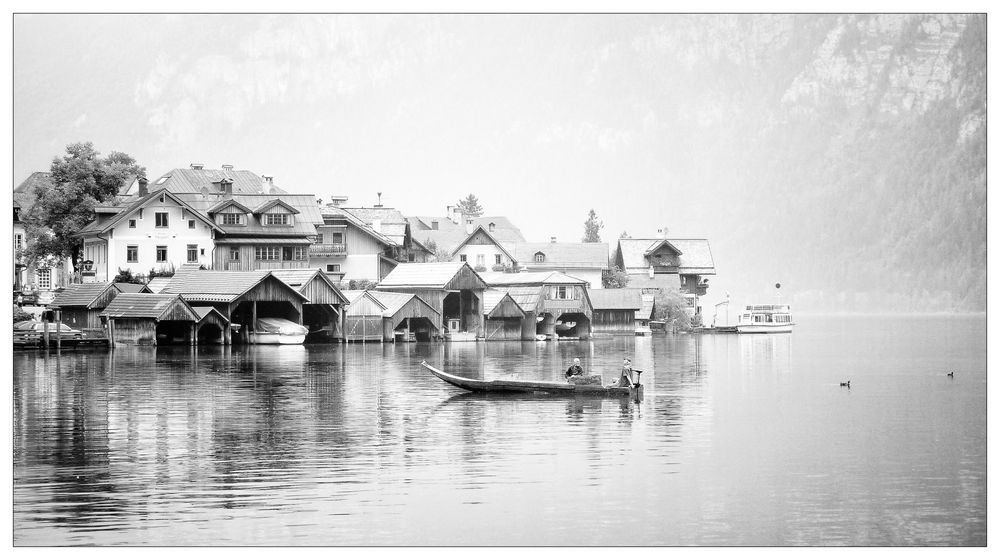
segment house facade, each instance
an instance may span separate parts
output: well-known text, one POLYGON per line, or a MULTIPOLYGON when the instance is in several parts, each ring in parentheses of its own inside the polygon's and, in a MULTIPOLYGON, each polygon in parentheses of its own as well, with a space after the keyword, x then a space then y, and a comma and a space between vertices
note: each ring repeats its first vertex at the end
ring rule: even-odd
POLYGON ((370 207, 349 207, 342 204, 337 205, 355 217, 375 232, 384 236, 394 242, 395 246, 391 248, 391 257, 398 262, 427 262, 431 256, 431 252, 412 236, 410 224, 400 211, 393 208, 384 207, 380 204, 370 207))
POLYGON ((349 282, 353 280, 364 280, 378 282, 391 272, 398 262, 393 256, 400 247, 395 241, 375 230, 348 210, 334 206, 326 206, 321 211, 322 223, 316 226, 316 237, 311 249, 312 266, 321 268, 331 279, 340 282, 349 282))
POLYGON ((435 245, 438 251, 451 253, 480 225, 500 243, 507 245, 524 242, 525 238, 519 229, 505 216, 494 216, 472 217, 462 215, 457 207, 448 206, 446 216, 417 216, 407 217, 410 227, 412 237, 424 246, 435 245))
POLYGON ((506 247, 493 236, 487 229, 480 225, 475 227, 471 233, 451 251, 451 261, 466 262, 478 272, 495 271, 515 271, 518 264, 511 247, 506 247))
POLYGON ((595 243, 557 242, 555 237, 547 243, 517 243, 513 248, 520 270, 534 272, 560 272, 585 281, 590 290, 603 289, 602 279, 604 273, 609 267, 609 247, 607 243, 595 243))
POLYGON ((714 262, 708 240, 658 237, 654 238, 628 238, 619 240, 611 261, 629 276, 628 288, 640 288, 645 293, 655 293, 665 289, 676 288, 684 295, 688 314, 693 317, 702 313, 700 298, 707 293, 709 277, 715 275, 714 262))

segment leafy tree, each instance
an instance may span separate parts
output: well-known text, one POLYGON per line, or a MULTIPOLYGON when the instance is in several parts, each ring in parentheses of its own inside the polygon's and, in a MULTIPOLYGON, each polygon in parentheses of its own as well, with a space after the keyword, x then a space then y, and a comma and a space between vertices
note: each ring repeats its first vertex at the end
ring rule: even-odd
POLYGON ((117 274, 112 281, 115 283, 125 283, 144 284, 144 282, 141 274, 138 275, 133 273, 131 269, 124 269, 119 268, 117 274))
POLYGON ((604 288, 626 288, 630 280, 629 276, 619 267, 616 265, 608 272, 602 275, 602 284, 604 288))
POLYGON ((457 204, 460 211, 463 215, 471 217, 478 217, 482 216, 484 211, 482 207, 479 203, 478 199, 475 195, 470 193, 466 198, 459 200, 457 204))
POLYGON ((13 323, 34 319, 34 315, 29 312, 25 311, 20 307, 15 304, 13 307, 13 323))
POLYGON ((692 324, 691 319, 685 310, 686 302, 682 293, 676 288, 661 289, 655 299, 653 316, 654 320, 667 322, 668 325, 679 329, 689 329, 692 324))
POLYGON ((423 242, 424 247, 431 252, 430 262, 447 262, 451 261, 451 252, 439 247, 435 240, 428 239, 423 242))
POLYGON ((34 199, 22 216, 25 226, 27 243, 23 253, 24 258, 30 261, 37 261, 51 255, 60 261, 69 258, 75 261, 81 241, 74 235, 95 218, 94 208, 99 204, 112 201, 129 178, 145 174, 145 168, 137 164, 132 156, 119 152, 113 152, 103 157, 94 148, 91 142, 68 144, 65 155, 54 158, 50 170, 50 182, 36 185, 31 194, 34 199))
POLYGON ((601 241, 600 236, 600 231, 604 226, 603 221, 598 220, 595 210, 591 209, 588 214, 588 218, 584 224, 585 230, 585 234, 582 240, 585 243, 596 243, 601 241))
POLYGON ((369 280, 350 280, 348 284, 348 289, 353 290, 364 290, 373 289, 377 287, 377 283, 373 281, 369 280))

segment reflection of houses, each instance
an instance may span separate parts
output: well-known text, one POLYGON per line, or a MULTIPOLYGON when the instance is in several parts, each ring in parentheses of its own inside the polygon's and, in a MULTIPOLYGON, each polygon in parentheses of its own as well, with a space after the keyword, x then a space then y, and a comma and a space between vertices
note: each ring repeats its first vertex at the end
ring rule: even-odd
POLYGON ((341 338, 342 312, 347 303, 347 299, 334 284, 330 278, 319 270, 296 269, 298 270, 273 270, 272 274, 307 298, 307 302, 303 303, 303 319, 302 324, 309 328, 311 337, 325 338, 329 339, 341 338))
POLYGON ((126 345, 150 345, 180 343, 185 344, 193 344, 197 342, 196 326, 201 318, 181 296, 172 294, 157 294, 135 293, 133 294, 119 294, 101 314, 107 319, 109 336, 113 346, 126 345))
POLYGON ((520 307, 536 321, 536 334, 551 337, 569 337, 590 338, 593 310, 586 282, 559 272, 523 272, 514 274, 494 273, 483 273, 482 277, 491 288, 506 290, 520 307))
POLYGON ((441 262, 437 263, 405 263, 399 265, 379 283, 378 290, 416 294, 440 315, 440 322, 437 326, 439 333, 453 333, 460 332, 475 333, 478 337, 483 337, 483 292, 487 287, 480 276, 466 263, 458 262, 441 262))
POLYGON ((515 256, 521 270, 535 272, 561 272, 585 281, 591 290, 601 289, 603 273, 608 269, 608 243, 595 243, 557 242, 553 237, 550 243, 519 243, 514 246, 515 256))
POLYGON ((591 291, 590 295, 594 311, 594 321, 593 328, 594 332, 621 334, 634 334, 637 324, 637 315, 644 305, 640 289, 627 289, 604 289, 591 291))
POLYGON ((487 289, 484 293, 484 331, 486 340, 532 340, 535 335, 535 318, 534 314, 527 315, 514 299, 507 291, 500 289, 487 289))
POLYGON ((642 293, 641 295, 642 303, 639 311, 636 312, 636 322, 635 326, 637 330, 651 327, 650 326, 650 321, 655 317, 653 317, 655 294, 651 293, 642 293))
POLYGON ((468 236, 457 245, 451 253, 451 261, 468 262, 476 271, 483 272, 489 270, 496 271, 513 270, 518 265, 512 247, 504 245, 499 241, 484 226, 476 226, 468 236))
POLYGON ((334 206, 327 206, 322 209, 322 223, 316 226, 317 239, 312 248, 313 256, 313 266, 318 266, 335 281, 367 280, 378 281, 385 277, 396 265, 398 261, 394 258, 401 249, 399 244, 347 210, 334 206))
POLYGON ((352 302, 347 311, 345 325, 346 340, 351 341, 380 340, 387 341, 429 341, 439 333, 440 314, 418 296, 408 293, 367 290, 363 291, 354 290, 343 293, 352 302))
POLYGON ((481 226, 494 238, 500 243, 509 245, 526 241, 519 229, 504 216, 464 217, 456 206, 448 206, 446 217, 430 217, 426 216, 412 217, 407 217, 413 238, 426 246, 431 242, 436 245, 439 251, 445 251, 450 253, 472 233, 474 229, 481 226))
POLYGON ((706 293, 708 286, 708 277, 715 274, 714 262, 708 241, 704 239, 669 239, 662 237, 638 239, 633 238, 619 239, 612 260, 614 264, 629 275, 629 287, 642 289, 647 294, 670 288, 679 289, 685 296, 689 316, 701 312, 698 298, 706 293))
POLYGON ((72 284, 55 296, 50 306, 53 310, 60 310, 60 321, 75 329, 100 329, 104 328, 101 315, 110 302, 120 293, 137 293, 145 290, 142 285, 134 284, 103 282, 105 283, 72 284))
MULTIPOLYGON (((303 304, 308 301, 306 296, 282 281, 268 270, 240 271, 183 270, 178 272, 159 294, 181 294, 190 305, 214 307, 235 326, 240 324, 239 341, 248 342, 258 317, 269 317, 286 319, 302 325, 303 317, 303 304)), ((227 331, 224 335, 226 344, 231 341, 231 334, 227 331)))

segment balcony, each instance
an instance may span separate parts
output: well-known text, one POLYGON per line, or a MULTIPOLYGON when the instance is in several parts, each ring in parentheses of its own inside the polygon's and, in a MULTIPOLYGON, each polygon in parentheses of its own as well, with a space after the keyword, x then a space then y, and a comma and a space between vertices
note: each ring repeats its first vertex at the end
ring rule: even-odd
POLYGON ((255 270, 266 270, 289 269, 293 269, 310 268, 308 260, 289 260, 287 261, 254 261, 253 264, 255 270))
POLYGON ((311 257, 333 257, 346 256, 347 254, 346 243, 331 243, 325 244, 321 243, 317 243, 310 246, 309 253, 311 257))

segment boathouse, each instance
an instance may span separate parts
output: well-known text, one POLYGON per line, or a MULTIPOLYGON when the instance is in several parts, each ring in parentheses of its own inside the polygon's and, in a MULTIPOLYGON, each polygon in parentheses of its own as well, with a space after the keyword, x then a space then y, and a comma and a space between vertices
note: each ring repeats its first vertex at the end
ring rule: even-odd
POLYGON ((634 334, 636 327, 636 315, 642 307, 642 297, 640 289, 624 289, 606 289, 594 290, 589 293, 593 307, 593 332, 598 333, 621 334, 634 334))
POLYGON ((483 312, 483 293, 487 286, 481 277, 466 262, 438 262, 434 263, 401 263, 378 284, 378 290, 414 294, 437 311, 440 317, 437 329, 440 334, 461 332, 473 333, 478 337, 484 337, 483 312))
POLYGON ((526 313, 506 290, 499 289, 487 289, 484 293, 484 327, 486 340, 512 340, 531 339, 535 336, 534 327, 534 313, 525 321, 526 313))
POLYGON ((296 290, 309 300, 303 304, 303 319, 302 324, 308 327, 310 332, 307 341, 322 339, 330 340, 343 338, 343 310, 348 302, 344 295, 327 275, 318 269, 297 269, 271 270, 273 275, 296 290))
POLYGON ((482 273, 482 277, 490 287, 505 289, 526 313, 535 320, 535 334, 550 338, 573 338, 588 339, 592 331, 591 327, 593 310, 586 281, 558 272, 523 272, 510 274, 506 273, 482 273))
POLYGON ((210 306, 191 306, 198 318, 196 325, 196 344, 224 344, 226 341, 225 333, 229 332, 230 328, 230 324, 229 320, 225 318, 219 310, 210 306))
POLYGON ((101 314, 107 319, 109 336, 112 346, 129 345, 193 344, 197 341, 196 325, 199 321, 199 316, 181 296, 173 294, 159 294, 134 293, 130 294, 119 294, 101 314))
POLYGON ((61 321, 67 325, 78 330, 89 329, 103 329, 103 324, 100 316, 103 311, 123 290, 115 284, 110 282, 96 283, 71 284, 64 290, 57 294, 50 305, 51 309, 59 312, 61 321))
POLYGON ((249 271, 231 271, 191 270, 174 276, 171 282, 162 288, 161 294, 179 294, 192 305, 214 307, 230 321, 231 330, 224 333, 226 344, 232 341, 231 331, 239 329, 236 341, 246 343, 250 340, 250 333, 254 328, 257 318, 282 318, 302 325, 303 304, 308 302, 308 298, 267 270, 249 271))
POLYGON ((383 312, 387 308, 366 290, 346 290, 342 292, 349 302, 344 312, 344 341, 351 342, 381 341, 383 337, 383 312))

